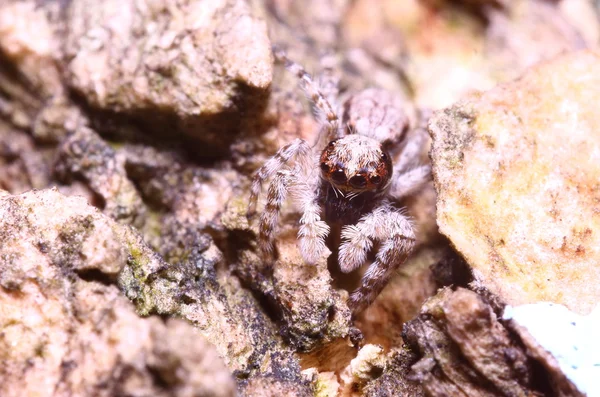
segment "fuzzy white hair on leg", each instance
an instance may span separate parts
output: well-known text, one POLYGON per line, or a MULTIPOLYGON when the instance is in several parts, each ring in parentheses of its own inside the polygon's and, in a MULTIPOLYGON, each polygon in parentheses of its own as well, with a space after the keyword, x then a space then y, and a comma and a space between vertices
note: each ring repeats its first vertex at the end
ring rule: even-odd
POLYGON ((255 175, 251 187, 251 191, 247 213, 249 217, 255 215, 257 202, 263 183, 277 172, 285 167, 290 160, 295 157, 300 157, 300 160, 311 155, 311 146, 305 141, 298 138, 283 147, 260 168, 255 175))
POLYGON ((277 171, 269 187, 266 206, 260 217, 259 224, 259 246, 265 257, 271 257, 273 253, 273 237, 277 229, 279 216, 282 206, 287 196, 288 191, 293 179, 291 171, 287 169, 277 171))
POLYGON ((405 171, 394 177, 388 193, 389 196, 397 199, 408 196, 416 191, 431 179, 431 169, 430 165, 422 165, 405 171))
POLYGON ((354 270, 365 262, 368 253, 372 246, 372 240, 378 240, 383 242, 374 262, 370 266, 361 281, 361 286, 351 294, 349 304, 355 313, 368 305, 381 291, 393 273, 405 260, 414 247, 415 237, 411 221, 399 210, 386 203, 382 205, 366 215, 355 225, 345 227, 342 233, 343 242, 340 248, 339 261, 342 271, 347 272, 354 270))

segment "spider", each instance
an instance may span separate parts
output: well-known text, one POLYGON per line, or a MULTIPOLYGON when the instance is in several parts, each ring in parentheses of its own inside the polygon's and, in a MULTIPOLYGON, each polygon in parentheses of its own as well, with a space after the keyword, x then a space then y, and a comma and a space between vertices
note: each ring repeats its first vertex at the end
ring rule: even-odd
POLYGON ((315 263, 327 250, 326 239, 331 230, 338 230, 341 235, 338 260, 341 271, 347 274, 365 263, 375 241, 379 243, 379 250, 361 280, 360 286, 349 295, 348 305, 355 315, 369 306, 386 285, 394 271, 405 261, 415 245, 414 227, 404 211, 395 207, 393 202, 415 191, 430 179, 430 165, 414 165, 420 154, 426 138, 423 128, 408 138, 408 119, 402 110, 389 106, 391 94, 383 90, 367 89, 346 103, 345 126, 329 101, 303 67, 289 59, 284 51, 274 47, 274 58, 298 77, 300 86, 311 100, 322 119, 322 128, 314 146, 299 138, 283 147, 258 170, 252 182, 248 216, 255 215, 258 197, 264 182, 270 179, 265 208, 259 219, 259 246, 265 258, 274 256, 274 236, 282 206, 289 194, 302 215, 297 236, 302 257, 308 263, 315 263), (402 146, 402 151, 394 165, 389 150, 393 146, 402 146), (321 141, 327 145, 321 149, 317 146, 321 141))

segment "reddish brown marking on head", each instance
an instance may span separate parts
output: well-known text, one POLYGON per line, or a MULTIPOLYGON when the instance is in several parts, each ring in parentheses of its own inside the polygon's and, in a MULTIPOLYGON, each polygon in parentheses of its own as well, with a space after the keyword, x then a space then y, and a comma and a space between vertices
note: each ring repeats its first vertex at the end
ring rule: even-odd
POLYGON ((390 156, 381 146, 379 142, 367 137, 358 135, 351 135, 331 142, 323 151, 320 158, 320 166, 323 178, 340 190, 350 193, 354 192, 373 191, 381 190, 388 186, 393 170, 390 156))

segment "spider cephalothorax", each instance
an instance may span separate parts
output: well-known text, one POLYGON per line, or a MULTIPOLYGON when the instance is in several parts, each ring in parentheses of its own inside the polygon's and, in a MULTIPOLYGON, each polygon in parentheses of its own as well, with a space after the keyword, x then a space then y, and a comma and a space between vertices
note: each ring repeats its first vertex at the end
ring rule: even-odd
MULTIPOLYGON (((263 181, 272 178, 267 195, 267 204, 260 216, 259 229, 259 245, 266 257, 273 253, 273 241, 281 207, 290 192, 302 214, 298 233, 299 246, 303 259, 312 264, 326 251, 325 240, 333 225, 341 226, 341 242, 338 253, 338 262, 342 271, 349 272, 365 263, 374 241, 380 242, 375 259, 363 276, 360 287, 350 295, 349 305, 355 313, 368 306, 384 287, 395 269, 403 263, 414 246, 415 238, 412 224, 402 211, 393 205, 394 200, 412 193, 430 178, 430 166, 416 164, 426 135, 418 128, 413 135, 407 133, 408 119, 386 91, 371 89, 357 95, 355 101, 350 100, 347 104, 360 104, 360 109, 345 115, 344 120, 352 120, 351 128, 342 128, 336 111, 301 66, 289 60, 283 51, 274 50, 275 58, 298 76, 301 85, 323 118, 322 134, 316 142, 328 142, 324 148, 315 148, 304 140, 297 139, 282 148, 259 169, 252 183, 249 214, 254 212, 263 181), (395 164, 385 148, 391 144, 400 146, 402 151, 395 164)), ((352 106, 346 106, 347 112, 352 112, 352 106)))
POLYGON ((368 191, 379 192, 383 191, 389 184, 393 171, 391 160, 389 155, 378 141, 361 135, 349 135, 330 142, 321 154, 320 165, 324 178, 343 195, 353 195, 368 191))
POLYGON ((360 135, 347 135, 347 136, 331 141, 323 151, 320 158, 320 167, 324 181, 323 189, 326 193, 324 198, 325 218, 328 223, 354 224, 364 212, 368 210, 375 198, 383 193, 389 186, 392 177, 393 169, 390 156, 383 148, 380 142, 368 137, 360 135))

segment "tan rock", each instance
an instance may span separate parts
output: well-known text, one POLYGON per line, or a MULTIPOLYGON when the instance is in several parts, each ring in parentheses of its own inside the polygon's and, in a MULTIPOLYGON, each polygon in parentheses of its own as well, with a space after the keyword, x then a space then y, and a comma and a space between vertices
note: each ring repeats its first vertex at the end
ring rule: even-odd
POLYGON ((68 84, 83 95, 94 107, 135 116, 156 133, 172 136, 180 130, 190 136, 221 145, 226 137, 222 133, 238 127, 240 112, 261 109, 272 79, 272 56, 265 23, 253 16, 247 2, 240 0, 219 0, 148 2, 141 4, 134 1, 113 0, 101 1, 76 0, 70 3, 68 10, 65 55, 68 84))
POLYGON ((0 396, 65 396, 80 395, 101 396, 124 395, 189 396, 233 396, 236 391, 233 379, 215 350, 192 326, 179 320, 164 321, 156 317, 140 319, 132 305, 111 281, 132 257, 134 248, 124 240, 128 230, 87 204, 83 198, 68 198, 54 190, 29 191, 21 195, 3 195, 0 199, 0 244, 2 251, 0 262, 0 380, 0 396))
POLYGON ((7 0, 0 3, 0 50, 6 58, 14 62, 17 66, 21 75, 39 95, 46 98, 57 94, 62 91, 62 85, 60 72, 55 61, 60 57, 60 50, 61 44, 56 34, 57 26, 50 20, 61 10, 58 2, 48 2, 41 6, 33 0, 19 1, 7 0))
POLYGON ((588 314, 600 299, 600 216, 598 212, 600 169, 598 158, 600 151, 600 114, 596 108, 600 95, 600 52, 587 51, 570 54, 532 69, 521 79, 467 99, 435 115, 431 123, 433 172, 438 194, 438 221, 441 232, 446 234, 472 267, 476 282, 492 291, 508 304, 515 305, 545 301, 563 304, 577 313, 588 314))
POLYGON ((359 393, 368 382, 379 377, 386 367, 386 356, 382 347, 377 345, 367 344, 360 349, 356 356, 340 374, 340 379, 342 383, 340 390, 340 395, 346 397, 352 397, 359 396, 363 393, 359 393))
POLYGON ((409 374, 411 365, 415 362, 416 358, 415 354, 406 348, 395 349, 388 354, 388 358, 384 372, 377 378, 368 383, 363 389, 363 396, 368 397, 405 396, 420 397, 424 395, 423 388, 409 374))

